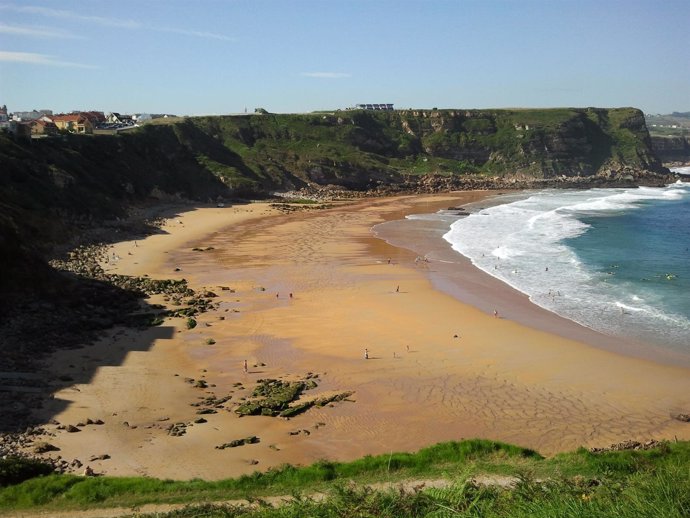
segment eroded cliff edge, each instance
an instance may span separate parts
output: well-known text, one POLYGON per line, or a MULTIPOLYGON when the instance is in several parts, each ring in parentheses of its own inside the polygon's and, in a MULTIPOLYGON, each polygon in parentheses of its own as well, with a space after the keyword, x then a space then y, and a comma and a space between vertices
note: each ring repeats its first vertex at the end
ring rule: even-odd
POLYGON ((637 109, 562 108, 558 109, 349 111, 306 114, 260 114, 244 116, 192 117, 169 123, 147 125, 121 135, 97 136, 66 136, 34 140, 15 140, 0 134, 0 265, 6 273, 20 268, 21 275, 4 275, 0 291, 15 288, 26 291, 40 277, 33 258, 93 223, 125 216, 129 207, 168 199, 215 200, 266 195, 272 191, 327 186, 369 192, 424 191, 465 188, 610 185, 640 183, 664 184, 668 172, 653 152, 643 113, 637 109))

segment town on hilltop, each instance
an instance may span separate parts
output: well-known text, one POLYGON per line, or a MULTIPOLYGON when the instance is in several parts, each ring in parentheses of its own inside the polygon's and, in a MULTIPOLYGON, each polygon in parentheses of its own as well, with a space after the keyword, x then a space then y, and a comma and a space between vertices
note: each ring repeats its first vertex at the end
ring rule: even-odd
POLYGON ((174 117, 169 114, 159 114, 141 113, 129 115, 115 112, 87 111, 74 111, 70 113, 54 114, 52 110, 46 109, 27 111, 17 111, 9 114, 6 104, 0 107, 0 129, 19 137, 37 138, 58 135, 66 133, 80 134, 111 133, 136 127, 143 123, 159 118, 174 117))

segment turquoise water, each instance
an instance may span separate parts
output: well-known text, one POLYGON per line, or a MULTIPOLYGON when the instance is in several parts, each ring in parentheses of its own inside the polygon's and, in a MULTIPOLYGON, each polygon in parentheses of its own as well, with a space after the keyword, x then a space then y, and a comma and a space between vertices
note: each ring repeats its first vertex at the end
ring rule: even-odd
POLYGON ((526 294, 536 304, 588 327, 607 334, 632 338, 669 348, 685 356, 690 354, 690 184, 675 183, 663 188, 597 189, 581 191, 549 190, 526 194, 522 199, 481 210, 451 223, 450 229, 444 236, 454 250, 468 257, 476 266, 526 294))

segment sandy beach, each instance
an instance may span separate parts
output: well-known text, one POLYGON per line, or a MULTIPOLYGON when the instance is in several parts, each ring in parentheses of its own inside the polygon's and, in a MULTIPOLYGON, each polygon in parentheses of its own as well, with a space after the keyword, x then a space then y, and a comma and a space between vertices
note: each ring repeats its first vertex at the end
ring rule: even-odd
MULTIPOLYGON (((427 212, 480 200, 488 193, 475 192, 423 197, 407 197, 361 200, 321 210, 305 210, 284 214, 264 203, 194 209, 168 219, 161 233, 142 240, 117 243, 108 252, 118 258, 103 265, 113 273, 187 279, 194 290, 213 290, 217 309, 198 316, 196 328, 187 330, 185 318, 171 318, 148 331, 115 330, 94 346, 56 353, 51 359, 54 372, 70 375, 88 364, 96 370, 92 380, 60 390, 39 414, 64 425, 100 419, 104 425, 86 424, 76 434, 57 429, 54 423, 45 427, 56 434, 50 439, 64 459, 79 459, 98 473, 120 476, 140 475, 177 479, 222 479, 286 464, 307 464, 320 459, 351 460, 365 455, 417 449, 441 441, 478 437, 510 442, 549 454, 584 446, 605 446, 628 439, 690 439, 690 425, 673 419, 670 415, 690 410, 690 369, 667 365, 620 353, 626 346, 540 310, 501 283, 484 279, 468 264, 450 281, 440 262, 442 250, 431 250, 429 263, 415 263, 417 251, 391 245, 371 234, 373 226, 415 212, 427 212), (261 416, 238 417, 233 410, 262 378, 302 379, 309 373, 318 374, 318 385, 304 396, 353 391, 350 399, 313 409, 290 419, 261 416), (197 401, 208 396, 231 398, 197 424, 197 401), (219 450, 215 446, 250 436, 259 437, 258 443, 219 450), (174 437, 166 431, 171 423, 186 423, 186 434, 174 437), (194 387, 196 380, 205 380, 205 388, 194 387), (100 454, 110 458, 89 461, 100 454)), ((150 303, 164 303, 157 295, 150 303)))

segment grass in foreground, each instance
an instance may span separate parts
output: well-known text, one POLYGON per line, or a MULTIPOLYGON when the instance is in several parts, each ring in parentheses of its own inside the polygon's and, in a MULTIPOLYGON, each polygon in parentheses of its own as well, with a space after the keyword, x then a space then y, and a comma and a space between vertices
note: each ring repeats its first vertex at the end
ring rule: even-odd
POLYGON ((148 503, 195 503, 247 498, 252 501, 272 495, 295 495, 291 501, 275 508, 265 504, 253 507, 207 505, 186 508, 163 516, 170 517, 205 516, 209 517, 374 516, 416 517, 421 516, 579 516, 657 516, 672 517, 690 516, 690 442, 667 444, 650 451, 627 451, 593 454, 583 449, 545 460, 533 451, 491 441, 471 440, 438 444, 413 454, 399 453, 364 458, 350 463, 321 462, 302 468, 288 466, 239 478, 213 482, 196 480, 183 482, 142 478, 82 477, 54 475, 36 478, 0 489, 0 509, 71 509, 93 507, 132 507, 148 503), (449 487, 408 493, 393 489, 378 491, 360 487, 366 483, 435 479, 449 480, 449 487), (502 489, 495 486, 483 487, 471 482, 471 478, 481 474, 515 475, 519 481, 514 489, 502 489), (327 493, 326 499, 318 502, 307 496, 319 492, 327 493))

